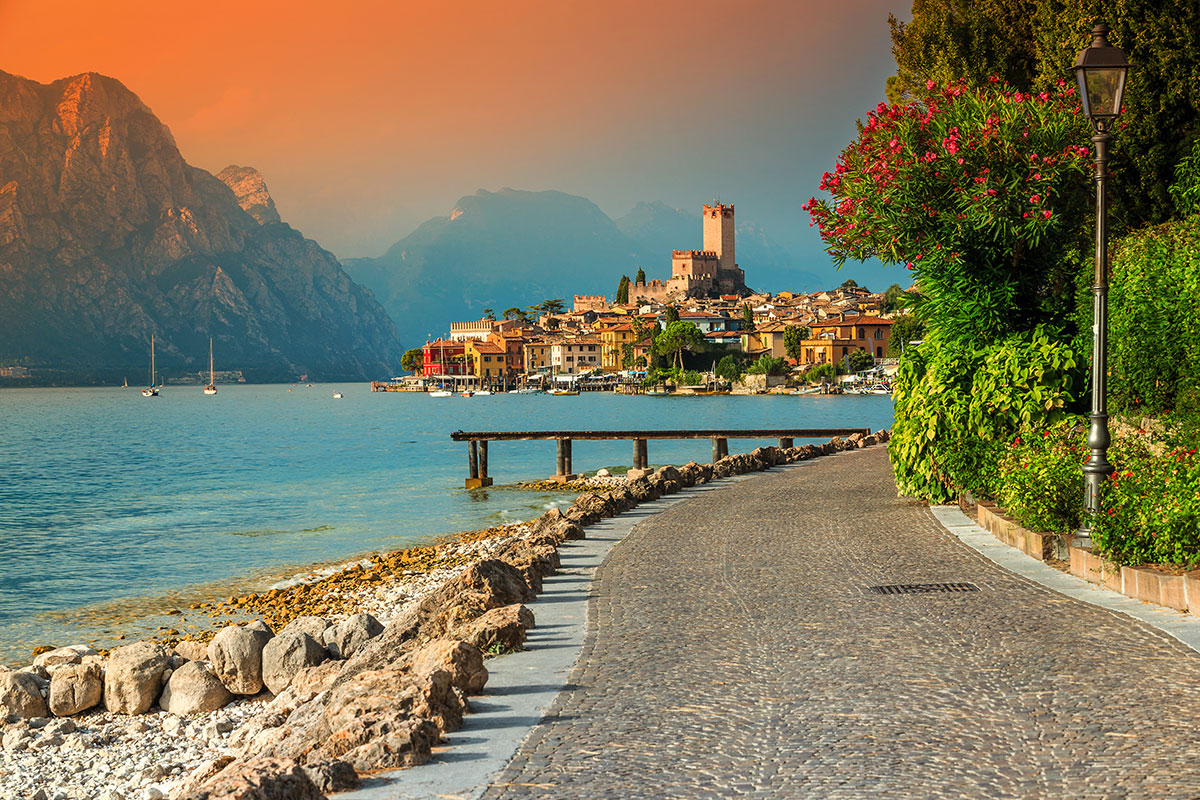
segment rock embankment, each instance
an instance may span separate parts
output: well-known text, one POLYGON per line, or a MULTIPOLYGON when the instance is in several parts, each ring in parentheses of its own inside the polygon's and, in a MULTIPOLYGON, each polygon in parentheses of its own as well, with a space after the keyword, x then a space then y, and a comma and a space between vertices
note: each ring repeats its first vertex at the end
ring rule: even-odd
POLYGON ((764 447, 704 465, 669 466, 606 491, 581 494, 565 512, 554 509, 503 538, 492 537, 473 563, 462 565, 406 604, 385 624, 368 612, 353 613, 336 622, 314 615, 295 617, 276 633, 261 620, 222 628, 207 645, 180 641, 173 650, 154 642, 136 642, 103 655, 83 645, 49 651, 21 671, 0 670, 0 711, 7 715, 0 742, 0 785, 17 797, 126 799, 171 797, 192 800, 226 800, 276 797, 315 798, 356 786, 359 774, 423 764, 442 736, 461 727, 469 696, 482 692, 488 678, 485 656, 520 650, 535 619, 527 605, 559 566, 558 547, 585 536, 585 527, 686 487, 725 477, 887 441, 887 431, 796 448, 764 447), (54 786, 42 776, 56 773, 73 776, 54 786))

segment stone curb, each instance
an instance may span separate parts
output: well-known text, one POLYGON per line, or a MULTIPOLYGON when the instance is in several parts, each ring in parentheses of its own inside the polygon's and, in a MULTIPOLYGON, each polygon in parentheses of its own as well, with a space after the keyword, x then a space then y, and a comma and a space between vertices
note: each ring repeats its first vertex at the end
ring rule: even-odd
POLYGON ((931 513, 944 529, 989 560, 1023 577, 1071 598, 1118 613, 1124 614, 1168 634, 1196 652, 1200 652, 1200 619, 1169 608, 1140 601, 1058 570, 1004 543, 966 516, 958 506, 930 506, 931 513))

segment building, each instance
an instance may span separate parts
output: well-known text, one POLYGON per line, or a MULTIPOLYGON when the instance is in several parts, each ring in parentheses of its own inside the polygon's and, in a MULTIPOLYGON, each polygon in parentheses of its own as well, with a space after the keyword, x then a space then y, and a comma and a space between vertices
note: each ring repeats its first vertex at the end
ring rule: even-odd
POLYGON ((627 367, 623 362, 624 347, 633 345, 634 339, 633 324, 626 322, 609 325, 598 330, 601 344, 601 368, 606 372, 615 372, 627 367))
POLYGON ((491 341, 479 341, 471 339, 465 342, 465 355, 472 368, 472 373, 479 381, 479 386, 489 386, 504 382, 506 373, 505 365, 506 357, 506 352, 504 347, 491 341))
POLYGON ((781 322, 769 322, 758 326, 752 331, 741 331, 741 349, 746 353, 757 357, 765 354, 777 358, 785 358, 787 354, 784 338, 784 331, 790 326, 781 322))
POLYGON ((699 298, 725 294, 740 295, 747 293, 743 272, 736 263, 735 242, 734 205, 713 204, 702 207, 703 235, 703 248, 699 250, 673 250, 671 277, 666 281, 636 282, 630 285, 629 296, 631 301, 675 302, 687 298, 699 298))
POLYGON ((816 364, 841 360, 858 350, 865 351, 877 359, 883 358, 887 352, 892 320, 871 316, 849 316, 842 314, 837 318, 815 323, 811 326, 812 338, 804 341, 801 346, 800 364, 816 364))
POLYGON ((609 307, 606 298, 600 295, 573 295, 573 313, 580 313, 589 311, 598 313, 603 312, 609 307))
POLYGON ((452 322, 450 336, 451 341, 464 341, 468 339, 483 340, 496 328, 497 324, 495 320, 482 319, 462 322, 452 322))
POLYGON ((439 339, 431 342, 426 342, 422 349, 422 367, 421 374, 427 377, 436 376, 460 376, 472 374, 471 365, 465 354, 465 344, 461 341, 439 339))
POLYGON ((559 340, 550 343, 550 364, 552 372, 559 374, 574 374, 591 370, 600 370, 602 361, 601 344, 599 337, 581 337, 559 340))

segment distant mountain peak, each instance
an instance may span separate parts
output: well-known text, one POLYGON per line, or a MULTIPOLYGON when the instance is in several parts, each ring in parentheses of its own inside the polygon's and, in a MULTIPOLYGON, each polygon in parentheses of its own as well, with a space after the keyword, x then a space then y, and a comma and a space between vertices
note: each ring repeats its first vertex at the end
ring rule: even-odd
POLYGON ((261 173, 256 168, 246 166, 230 165, 215 176, 228 186, 234 193, 241 208, 249 214, 262 225, 281 222, 280 217, 261 173))

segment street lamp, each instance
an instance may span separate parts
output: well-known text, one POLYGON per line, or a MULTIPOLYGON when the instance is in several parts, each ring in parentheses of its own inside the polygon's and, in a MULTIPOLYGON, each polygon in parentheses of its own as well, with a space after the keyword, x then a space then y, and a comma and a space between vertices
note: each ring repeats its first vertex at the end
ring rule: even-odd
POLYGON ((1074 67, 1078 81, 1083 114, 1091 123, 1095 133, 1092 139, 1095 155, 1096 213, 1096 236, 1093 317, 1092 404, 1087 442, 1091 454, 1082 467, 1085 479, 1084 521, 1076 535, 1075 545, 1090 546, 1090 516, 1100 511, 1101 487, 1115 469, 1106 457, 1110 441, 1106 400, 1107 278, 1106 179, 1110 131, 1121 111, 1128 63, 1121 49, 1110 45, 1107 40, 1108 25, 1098 24, 1093 28, 1093 43, 1080 52, 1074 67))

